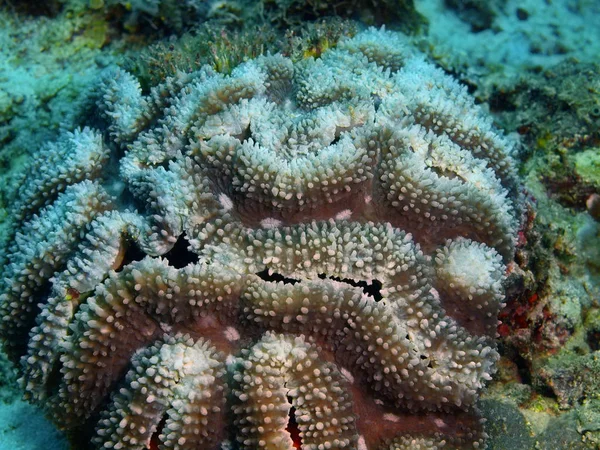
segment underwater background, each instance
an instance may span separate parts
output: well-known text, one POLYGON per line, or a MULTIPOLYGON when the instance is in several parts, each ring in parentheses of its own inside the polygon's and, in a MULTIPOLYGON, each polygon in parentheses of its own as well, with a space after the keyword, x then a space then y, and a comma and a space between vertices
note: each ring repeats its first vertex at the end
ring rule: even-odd
MULTIPOLYGON (((488 449, 600 449, 600 2, 596 0, 342 0, 338 2, 314 0, 183 0, 50 0, 42 2, 0 0, 0 229, 3 247, 10 248, 12 206, 17 200, 19 182, 34 174, 24 173, 47 143, 58 139, 62 131, 76 129, 100 78, 117 66, 136 76, 144 93, 180 71, 189 73, 207 64, 218 73, 230 74, 237 65, 266 53, 281 53, 295 62, 318 57, 335 47, 339 41, 371 26, 404 33, 407 42, 462 85, 514 145, 517 171, 522 183, 522 222, 517 234, 515 256, 505 281, 505 305, 499 313, 497 371, 479 396, 476 406, 485 419, 488 449)), ((41 409, 24 401, 17 374, 7 357, 0 355, 0 449, 68 449, 68 439, 47 419, 41 409)), ((0 257, 3 279, 9 264, 7 249, 0 257)))

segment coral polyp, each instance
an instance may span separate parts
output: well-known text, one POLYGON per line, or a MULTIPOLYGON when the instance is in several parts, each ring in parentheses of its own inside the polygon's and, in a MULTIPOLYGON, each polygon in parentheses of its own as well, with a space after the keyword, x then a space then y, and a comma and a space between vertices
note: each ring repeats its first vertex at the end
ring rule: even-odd
POLYGON ((0 290, 0 332, 7 354, 18 364, 27 398, 46 405, 58 424, 100 448, 220 448, 387 449, 456 447, 482 449, 485 435, 473 403, 494 370, 497 315, 503 300, 504 265, 512 260, 518 219, 518 185, 511 159, 512 147, 459 84, 423 59, 398 33, 369 29, 314 58, 294 62, 280 55, 265 55, 242 64, 226 76, 204 66, 194 73, 180 73, 143 95, 136 78, 121 69, 106 73, 93 95, 100 119, 48 146, 23 180, 13 212, 14 237, 7 248, 8 262, 0 290))

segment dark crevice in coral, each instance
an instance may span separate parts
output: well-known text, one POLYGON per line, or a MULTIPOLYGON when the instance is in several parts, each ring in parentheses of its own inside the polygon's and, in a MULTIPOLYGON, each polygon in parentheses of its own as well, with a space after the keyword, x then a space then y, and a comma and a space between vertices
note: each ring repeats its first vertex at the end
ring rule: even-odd
MULTIPOLYGON (((466 86, 468 94, 474 96, 475 96, 476 92, 477 92, 478 86, 474 83, 467 79, 460 79, 460 84, 466 86)), ((478 104, 483 103, 476 98, 475 99, 475 103, 478 104)), ((452 75, 458 78, 458 74, 454 75, 452 75)))
POLYGON ((334 138, 330 143, 330 145, 334 145, 338 143, 340 140, 341 132, 336 132, 336 134, 334 138))
POLYGON ((459 178, 462 180, 464 179, 461 177, 456 173, 452 171, 443 169, 443 168, 436 166, 431 165, 433 166, 429 166, 429 169, 433 172, 440 178, 445 178, 451 180, 453 180, 459 178))
POLYGON ((160 444, 159 437, 166 423, 167 419, 167 415, 165 415, 161 420, 158 425, 156 430, 152 435, 150 441, 149 449, 158 449, 160 444))
POLYGON ((251 125, 249 123, 248 125, 240 134, 235 136, 238 139, 242 142, 246 142, 248 140, 252 137, 251 125))
POLYGON ((129 241, 125 243, 125 247, 124 254, 122 260, 118 266, 115 270, 116 272, 120 272, 124 267, 133 262, 142 260, 146 255, 133 241, 129 241))
MULTIPOLYGON (((20 317, 21 326, 13 331, 17 332, 10 336, 10 340, 4 341, 4 345, 1 347, 5 352, 6 356, 14 363, 18 365, 21 357, 27 353, 30 332, 36 324, 36 319, 40 314, 42 305, 46 303, 51 293, 53 283, 47 279, 31 297, 36 299, 30 306, 31 310, 27 312, 27 314, 20 317)), ((62 271, 62 269, 56 272, 62 271)))
POLYGON ((48 398, 54 397, 58 392, 61 380, 63 375, 61 372, 62 367, 62 363, 58 357, 50 370, 48 377, 45 387, 45 391, 48 398))
POLYGON ((354 287, 358 287, 362 289, 365 294, 371 296, 376 301, 380 301, 383 297, 381 293, 382 285, 381 281, 374 279, 369 281, 361 280, 357 281, 352 279, 347 278, 343 278, 332 276, 328 276, 325 274, 319 274, 319 278, 324 279, 328 279, 339 282, 347 284, 354 287))
POLYGON ((172 249, 163 256, 168 262, 170 266, 180 269, 190 264, 196 264, 199 260, 199 256, 189 250, 189 242, 183 233, 178 239, 172 249))
POLYGON ((285 284, 291 284, 293 285, 300 282, 300 280, 286 277, 283 275, 278 273, 272 272, 267 268, 255 274, 263 280, 269 282, 282 282, 285 284))
POLYGON ((148 208, 147 204, 141 199, 141 197, 134 196, 128 186, 124 186, 124 187, 120 193, 120 197, 117 205, 122 209, 128 209, 140 211, 146 211, 148 208))
POLYGON ((95 435, 95 428, 100 417, 98 413, 96 413, 82 425, 74 428, 67 431, 66 436, 70 444, 69 448, 72 450, 94 450, 98 447, 92 446, 92 440, 95 435))
POLYGON ((166 159, 153 166, 155 168, 161 167, 167 171, 169 170, 170 163, 174 160, 170 159, 166 159))
POLYGON ((429 356, 422 354, 421 353, 420 358, 423 361, 427 361, 427 366, 429 369, 433 369, 434 367, 433 361, 432 360, 429 356))
POLYGON ((375 94, 371 94, 371 98, 373 102, 373 105, 376 113, 379 109, 382 103, 382 99, 379 95, 375 94))
MULTIPOLYGON (((300 431, 295 416, 296 410, 292 405, 288 413, 288 423, 286 429, 290 436, 293 442, 293 448, 300 450, 302 447, 302 440, 300 435, 300 431)), ((292 404, 292 399, 289 395, 287 398, 289 403, 292 404)))

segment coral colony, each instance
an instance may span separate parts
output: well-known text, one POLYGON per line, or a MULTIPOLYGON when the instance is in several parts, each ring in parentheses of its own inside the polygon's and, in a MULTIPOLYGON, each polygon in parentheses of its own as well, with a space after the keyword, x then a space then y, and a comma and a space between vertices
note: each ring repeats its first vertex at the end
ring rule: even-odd
POLYGON ((321 55, 294 63, 281 55, 263 56, 240 65, 227 76, 204 67, 194 73, 181 73, 143 95, 136 78, 121 69, 108 73, 90 97, 102 117, 48 145, 30 166, 13 209, 15 235, 7 250, 9 261, 1 286, 0 331, 7 354, 20 366, 22 384, 30 400, 46 405, 58 425, 99 448, 256 449, 344 449, 484 448, 485 433, 474 404, 498 357, 494 344, 506 264, 512 260, 518 217, 518 186, 513 169, 510 142, 495 130, 461 85, 427 62, 396 33, 369 29, 321 55))

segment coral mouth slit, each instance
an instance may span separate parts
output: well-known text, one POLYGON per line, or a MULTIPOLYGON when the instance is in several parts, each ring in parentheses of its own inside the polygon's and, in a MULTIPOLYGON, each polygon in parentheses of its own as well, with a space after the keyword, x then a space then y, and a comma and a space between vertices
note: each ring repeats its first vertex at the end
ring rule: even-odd
POLYGON ((349 285, 349 286, 361 288, 364 294, 372 298, 377 302, 383 298, 381 291, 382 287, 382 282, 376 279, 368 280, 370 281, 360 280, 356 281, 356 280, 349 278, 342 278, 334 276, 328 276, 325 274, 320 274, 317 276, 321 279, 328 279, 349 285))
POLYGON ((160 421, 156 429, 152 435, 149 441, 149 444, 147 448, 149 450, 159 450, 159 448, 160 442, 159 437, 163 431, 167 421, 167 419, 166 414, 160 421))
MULTIPOLYGON (((289 419, 288 418, 288 423, 286 427, 286 431, 290 434, 292 441, 294 449, 298 450, 302 450, 302 441, 298 424, 295 417, 296 409, 291 405, 288 415, 289 419)), ((292 399, 288 397, 288 402, 292 403, 292 399)))
POLYGON ((301 280, 288 277, 278 273, 272 271, 268 268, 267 268, 255 274, 264 281, 269 282, 281 282, 287 284, 293 285, 301 282, 301 280))

